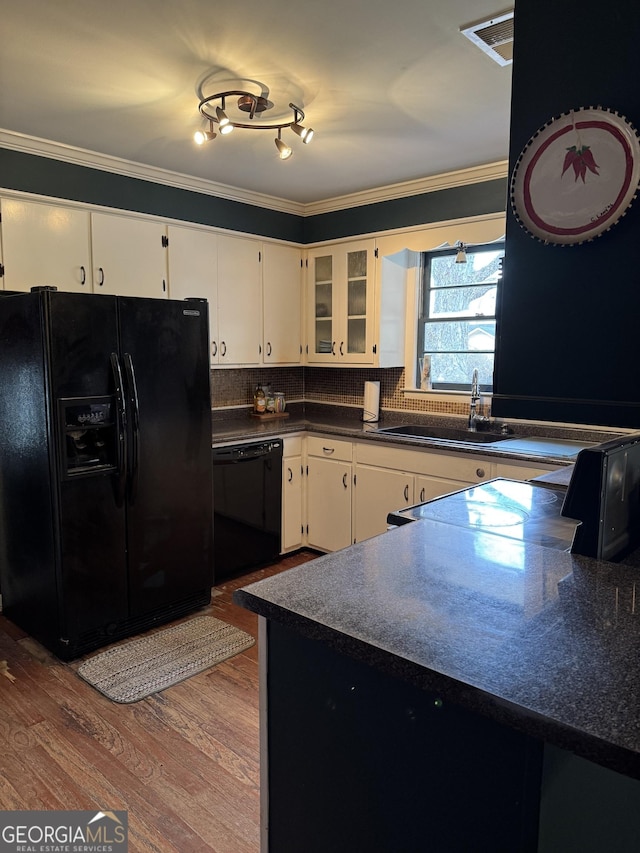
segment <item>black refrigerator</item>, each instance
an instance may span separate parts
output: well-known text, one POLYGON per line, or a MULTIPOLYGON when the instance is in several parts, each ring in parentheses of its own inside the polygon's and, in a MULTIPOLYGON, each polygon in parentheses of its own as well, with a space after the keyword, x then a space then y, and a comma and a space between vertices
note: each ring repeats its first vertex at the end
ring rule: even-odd
POLYGON ((65 660, 188 613, 210 602, 212 581, 212 501, 210 387, 207 302, 199 300, 183 301, 58 292, 52 288, 37 288, 34 292, 0 297, 0 586, 4 615, 65 660))

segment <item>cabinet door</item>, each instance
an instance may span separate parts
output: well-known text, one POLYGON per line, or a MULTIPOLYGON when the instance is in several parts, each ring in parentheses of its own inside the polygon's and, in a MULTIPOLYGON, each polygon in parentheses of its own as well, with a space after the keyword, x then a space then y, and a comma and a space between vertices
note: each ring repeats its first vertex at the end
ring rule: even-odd
POLYGON ((309 545, 325 551, 334 551, 351 545, 351 500, 352 494, 351 477, 352 467, 350 463, 322 459, 314 457, 308 457, 307 495, 309 524, 308 539, 309 545))
POLYGON ((414 475, 403 472, 366 466, 355 465, 354 515, 354 533, 355 541, 361 541, 385 532, 387 528, 387 516, 389 512, 406 508, 414 503, 414 475))
POLYGON ((355 244, 345 245, 339 268, 344 271, 344 293, 341 307, 342 327, 337 344, 339 361, 360 364, 374 362, 373 345, 374 275, 375 270, 374 257, 374 242, 370 240, 355 244))
POLYGON ((2 227, 3 261, 5 267, 4 288, 8 290, 28 291, 33 287, 47 285, 56 287, 60 290, 75 292, 91 292, 91 267, 89 213, 82 210, 11 199, 2 199, 2 227))
POLYGON ((173 299, 184 299, 190 297, 198 297, 208 299, 210 360, 212 364, 218 363, 217 283, 217 235, 211 232, 178 226, 168 226, 169 243, 168 252, 169 295, 173 299))
POLYGON ((308 352, 308 361, 316 363, 330 363, 336 360, 335 339, 335 311, 334 258, 332 253, 325 250, 310 253, 308 260, 309 290, 308 309, 309 313, 308 352))
POLYGON ((218 358, 220 364, 259 364, 261 356, 261 303, 260 262, 261 244, 254 240, 218 235, 218 325, 219 329, 218 358))
POLYGON ((303 535, 302 510, 302 457, 298 455, 283 458, 282 487, 282 540, 281 549, 283 553, 301 547, 303 535))
POLYGON ((101 213, 91 213, 93 256, 93 270, 94 292, 121 295, 162 298, 168 298, 167 269, 166 226, 159 222, 101 213))
POLYGON ((263 301, 263 362, 270 364, 299 364, 301 359, 301 252, 297 248, 273 244, 263 244, 262 275, 263 301))
POLYGON ((373 346, 375 266, 374 262, 375 240, 368 240, 312 251, 309 256, 309 346, 308 359, 309 363, 350 364, 374 364, 373 346))
POLYGON ((471 483, 429 476, 417 476, 415 484, 415 503, 422 503, 437 497, 457 491, 468 487, 471 483))

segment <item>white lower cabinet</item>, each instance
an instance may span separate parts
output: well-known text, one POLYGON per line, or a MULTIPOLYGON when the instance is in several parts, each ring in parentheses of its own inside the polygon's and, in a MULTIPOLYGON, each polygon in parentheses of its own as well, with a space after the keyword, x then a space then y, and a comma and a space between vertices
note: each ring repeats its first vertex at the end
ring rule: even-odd
POLYGON ((282 553, 306 546, 323 551, 333 551, 386 532, 389 513, 499 477, 526 480, 559 468, 551 464, 498 460, 487 456, 429 449, 411 449, 368 441, 358 442, 321 436, 308 435, 285 438, 283 462, 283 498, 282 553))
POLYGON ((352 462, 352 442, 309 436, 307 440, 307 502, 308 524, 308 546, 325 551, 335 551, 352 544, 352 462))
POLYGON ((354 469, 354 480, 353 525, 354 541, 358 542, 377 535, 386 531, 388 513, 414 504, 414 474, 357 464, 354 469))
POLYGON ((301 548, 304 542, 303 509, 304 492, 303 485, 303 473, 302 436, 292 436, 283 438, 282 483, 282 529, 281 554, 301 548))

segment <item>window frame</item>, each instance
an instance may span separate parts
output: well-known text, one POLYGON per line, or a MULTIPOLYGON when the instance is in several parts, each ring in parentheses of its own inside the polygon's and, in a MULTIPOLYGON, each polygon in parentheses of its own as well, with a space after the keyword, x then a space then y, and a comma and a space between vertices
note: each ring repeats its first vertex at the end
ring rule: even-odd
MULTIPOLYGON (((444 317, 430 318, 431 291, 443 289, 431 287, 431 263, 435 257, 454 256, 459 252, 456 247, 447 246, 421 252, 421 257, 417 317, 417 343, 413 368, 414 386, 417 391, 425 394, 425 389, 420 389, 420 360, 425 353, 424 344, 425 330, 429 322, 438 323, 457 322, 476 319, 477 315, 459 316, 448 318, 444 317)), ((502 252, 501 265, 505 250, 505 239, 466 246, 467 255, 482 251, 498 251, 502 252)), ((429 388, 427 392, 453 392, 463 393, 471 391, 471 374, 467 383, 440 383, 429 388)), ((468 353, 491 354, 495 357, 495 344, 493 350, 457 350, 456 353, 464 354, 468 353)), ((485 384, 480 385, 480 390, 484 395, 493 393, 493 385, 485 384)), ((491 315, 483 315, 483 319, 496 322, 495 312, 491 315)), ((468 285, 455 285, 455 287, 464 287, 468 285)), ((501 277, 501 270, 498 275, 498 282, 501 277)), ((469 287, 475 286, 469 283, 469 287)))

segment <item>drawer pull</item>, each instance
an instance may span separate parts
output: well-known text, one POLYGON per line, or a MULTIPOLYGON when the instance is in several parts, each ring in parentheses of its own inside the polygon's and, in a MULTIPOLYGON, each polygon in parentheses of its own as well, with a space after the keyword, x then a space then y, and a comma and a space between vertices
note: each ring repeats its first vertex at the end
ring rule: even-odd
POLYGON ((324 447, 323 445, 323 449, 322 447, 324 453, 331 454, 335 452, 335 448, 324 447))
POLYGON ((485 470, 482 468, 477 468, 476 471, 476 475, 480 478, 484 477, 485 475, 485 470))

